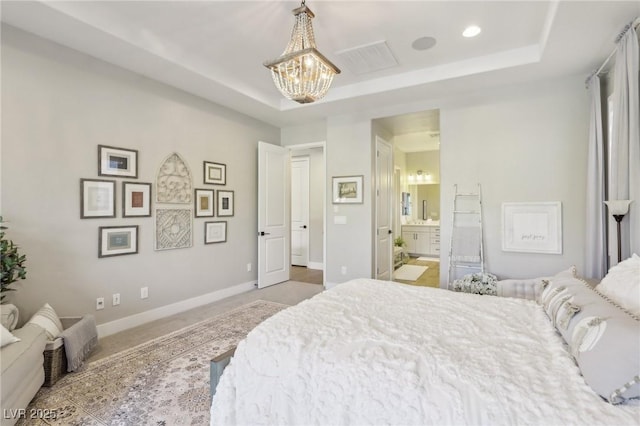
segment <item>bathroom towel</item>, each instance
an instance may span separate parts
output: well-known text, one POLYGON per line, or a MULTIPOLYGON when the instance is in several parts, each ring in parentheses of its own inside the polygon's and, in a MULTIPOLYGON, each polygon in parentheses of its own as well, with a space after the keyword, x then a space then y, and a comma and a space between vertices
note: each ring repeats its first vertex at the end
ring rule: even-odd
POLYGON ((474 226, 472 227, 458 227, 454 229, 454 234, 452 250, 452 260, 463 262, 480 262, 480 250, 481 240, 480 227, 474 226))

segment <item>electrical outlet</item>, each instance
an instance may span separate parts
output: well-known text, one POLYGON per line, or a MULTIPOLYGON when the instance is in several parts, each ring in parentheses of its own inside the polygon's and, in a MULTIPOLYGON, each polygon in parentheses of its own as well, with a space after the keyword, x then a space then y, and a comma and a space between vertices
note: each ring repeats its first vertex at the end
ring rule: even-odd
POLYGON ((252 265, 251 263, 247 263, 247 271, 250 272, 252 271, 252 265))
POLYGON ((116 306, 120 304, 120 294, 118 293, 112 295, 112 305, 115 306, 116 306))
POLYGON ((140 295, 141 299, 145 299, 148 298, 148 287, 142 287, 141 290, 140 295))
POLYGON ((341 269, 341 273, 342 275, 346 275, 347 273, 347 268, 346 266, 342 266, 341 269))
POLYGON ((101 297, 96 299, 96 310, 100 310, 104 309, 104 298, 101 297))

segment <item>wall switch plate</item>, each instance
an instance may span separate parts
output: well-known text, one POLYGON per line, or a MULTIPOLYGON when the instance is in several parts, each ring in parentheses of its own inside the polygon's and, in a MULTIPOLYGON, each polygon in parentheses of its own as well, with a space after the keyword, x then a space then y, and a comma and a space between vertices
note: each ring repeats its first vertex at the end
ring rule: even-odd
POLYGON ((100 310, 104 309, 104 298, 101 297, 96 299, 96 310, 100 310))
POLYGON ((339 224, 344 225, 342 224, 347 224, 347 217, 345 216, 334 216, 334 224, 339 224))
POLYGON ((141 299, 145 299, 148 298, 148 287, 142 287, 141 290, 140 295, 141 299))
POLYGON ((251 263, 247 263, 247 271, 250 272, 252 271, 252 265, 251 263))
POLYGON ((347 268, 346 266, 342 266, 341 269, 341 273, 342 275, 346 275, 347 273, 347 268))
POLYGON ((112 305, 115 306, 116 306, 120 304, 120 294, 118 293, 112 295, 112 305))

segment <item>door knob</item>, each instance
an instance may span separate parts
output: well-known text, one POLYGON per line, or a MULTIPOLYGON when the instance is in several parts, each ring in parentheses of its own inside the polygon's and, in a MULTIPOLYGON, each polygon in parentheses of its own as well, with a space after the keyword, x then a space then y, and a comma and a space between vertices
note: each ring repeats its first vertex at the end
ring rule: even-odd
POLYGON ((271 235, 269 234, 271 233, 267 233, 263 231, 261 231, 260 233, 259 231, 259 236, 271 235))
POLYGON ((300 226, 300 228, 307 229, 307 225, 302 225, 304 226, 300 226))
POLYGON ((392 230, 388 230, 388 234, 392 234, 394 232, 392 230))

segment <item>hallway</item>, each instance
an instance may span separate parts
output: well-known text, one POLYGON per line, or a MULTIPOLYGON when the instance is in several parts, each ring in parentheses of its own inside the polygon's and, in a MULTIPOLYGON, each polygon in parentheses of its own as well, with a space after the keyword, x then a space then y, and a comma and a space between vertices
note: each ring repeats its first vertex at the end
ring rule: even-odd
POLYGON ((290 280, 293 281, 323 285, 323 270, 310 269, 306 267, 291 265, 290 280))

